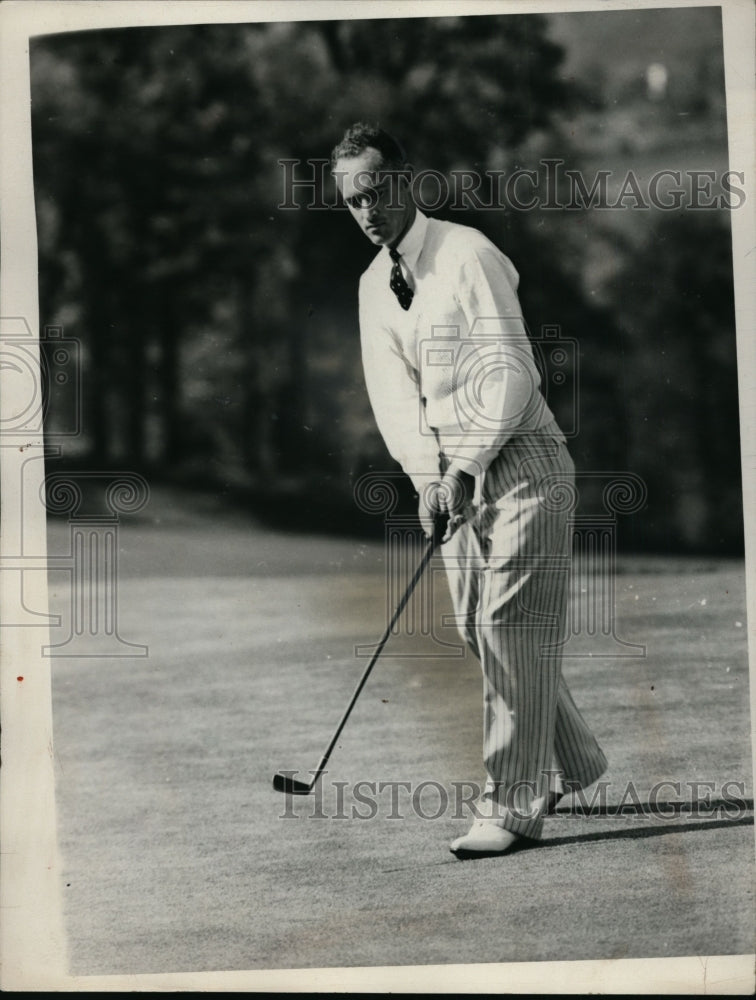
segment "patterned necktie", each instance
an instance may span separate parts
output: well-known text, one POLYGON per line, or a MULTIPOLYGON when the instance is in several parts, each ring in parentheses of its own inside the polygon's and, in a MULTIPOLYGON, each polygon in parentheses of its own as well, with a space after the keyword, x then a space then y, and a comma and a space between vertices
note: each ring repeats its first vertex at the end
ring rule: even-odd
POLYGON ((411 304, 414 295, 413 291, 409 286, 403 275, 400 263, 401 255, 392 247, 389 252, 393 263, 390 278, 390 287, 396 296, 401 306, 404 310, 408 310, 411 304))

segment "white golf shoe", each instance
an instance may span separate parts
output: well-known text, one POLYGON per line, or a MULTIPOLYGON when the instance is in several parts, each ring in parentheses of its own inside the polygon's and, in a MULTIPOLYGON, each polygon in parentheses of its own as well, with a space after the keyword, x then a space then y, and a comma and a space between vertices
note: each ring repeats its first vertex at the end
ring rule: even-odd
POLYGON ((494 819, 477 819, 467 834, 453 841, 450 846, 450 850, 459 858, 486 857, 504 854, 522 839, 517 835, 504 828, 494 819))

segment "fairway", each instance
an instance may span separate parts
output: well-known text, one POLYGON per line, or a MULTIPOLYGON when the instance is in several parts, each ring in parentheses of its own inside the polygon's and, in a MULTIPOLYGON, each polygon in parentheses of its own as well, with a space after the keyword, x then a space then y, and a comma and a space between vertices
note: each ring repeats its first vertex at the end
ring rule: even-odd
MULTIPOLYGON (((377 641, 387 622, 385 558, 382 543, 270 533, 240 517, 201 510, 155 494, 144 518, 128 520, 120 527, 119 630, 124 640, 149 646, 148 658, 59 658, 52 661, 56 789, 71 974, 80 975, 217 970, 515 962, 745 953, 753 951, 753 817, 744 574, 742 562, 628 557, 617 567, 614 633, 625 646, 578 634, 570 644, 564 667, 573 695, 609 756, 606 793, 591 804, 565 797, 539 845, 503 858, 461 862, 448 853, 448 841, 467 829, 469 813, 455 813, 455 797, 465 782, 482 782, 479 666, 459 653, 456 631, 448 623, 425 635, 419 610, 389 642, 342 734, 316 796, 288 799, 272 790, 274 772, 314 769, 367 662, 354 647, 377 641)), ((68 594, 64 573, 50 574, 51 608, 66 617, 68 594)), ((433 620, 451 613, 443 575, 433 575, 433 620)), ((50 523, 50 551, 65 552, 68 525, 50 523)), ((590 581, 575 579, 575 601, 590 581)))

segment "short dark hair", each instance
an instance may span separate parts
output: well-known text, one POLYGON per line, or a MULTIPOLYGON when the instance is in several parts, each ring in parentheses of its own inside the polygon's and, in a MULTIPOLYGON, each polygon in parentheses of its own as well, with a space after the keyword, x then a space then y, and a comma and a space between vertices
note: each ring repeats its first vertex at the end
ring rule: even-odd
POLYGON ((396 167, 402 167, 406 161, 406 155, 402 146, 397 139, 378 126, 362 122, 357 122, 348 127, 339 143, 332 149, 331 160, 331 168, 335 167, 337 160, 343 158, 353 158, 359 156, 368 147, 376 149, 380 152, 386 165, 396 167))

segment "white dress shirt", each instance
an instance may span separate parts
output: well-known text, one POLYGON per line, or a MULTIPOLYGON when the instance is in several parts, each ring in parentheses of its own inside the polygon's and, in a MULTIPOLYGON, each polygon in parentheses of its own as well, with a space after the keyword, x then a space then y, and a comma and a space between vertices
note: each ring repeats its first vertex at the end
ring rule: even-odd
POLYGON ((402 309, 389 285, 392 262, 384 246, 361 277, 359 293, 361 345, 366 384, 376 421, 388 449, 420 491, 430 478, 439 478, 441 452, 454 468, 476 475, 478 490, 485 470, 512 434, 542 429, 555 419, 539 390, 540 382, 517 296, 518 274, 509 259, 485 236, 473 228, 428 217, 419 212, 398 247, 404 275, 415 295, 408 311, 402 309))

